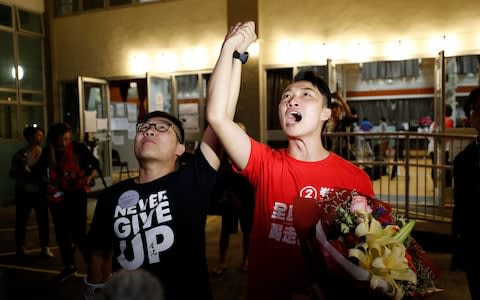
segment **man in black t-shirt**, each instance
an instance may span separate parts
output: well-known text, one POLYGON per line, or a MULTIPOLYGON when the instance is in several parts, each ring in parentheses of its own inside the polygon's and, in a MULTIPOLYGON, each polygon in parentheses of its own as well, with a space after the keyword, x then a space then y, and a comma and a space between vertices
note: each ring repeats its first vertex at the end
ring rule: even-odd
POLYGON ((183 126, 181 122, 170 114, 159 111, 149 112, 138 124, 134 144, 134 151, 140 167, 138 177, 125 180, 106 189, 99 197, 89 233, 89 243, 92 253, 85 282, 87 286, 85 293, 87 299, 93 299, 96 288, 108 279, 112 271, 121 269, 130 270, 142 268, 157 276, 162 284, 165 292, 165 299, 212 299, 208 276, 205 252, 205 224, 210 193, 214 186, 220 161, 219 156, 221 149, 213 132, 207 127, 200 145, 189 161, 179 166, 178 159, 185 151, 183 126))

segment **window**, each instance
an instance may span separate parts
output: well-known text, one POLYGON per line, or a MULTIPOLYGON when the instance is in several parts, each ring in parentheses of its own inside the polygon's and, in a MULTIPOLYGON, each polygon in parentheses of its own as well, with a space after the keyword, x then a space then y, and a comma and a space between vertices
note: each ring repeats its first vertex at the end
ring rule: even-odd
POLYGON ((24 126, 35 124, 41 127, 45 127, 45 114, 46 116, 44 73, 44 34, 43 15, 17 8, 0 5, 0 50, 0 139, 4 138, 11 139, 20 137, 24 126))
POLYGON ((0 31, 0 43, 3 47, 0 47, 0 83, 0 89, 5 88, 10 88, 14 89, 16 87, 15 74, 15 67, 14 56, 14 41, 12 32, 4 31, 0 31))
POLYGON ((153 2, 161 2, 180 1, 178 0, 55 0, 55 16, 58 17, 70 15, 74 13, 87 11, 92 10, 107 9, 113 7, 128 5, 136 5, 153 2))
POLYGON ((83 0, 83 8, 84 10, 88 10, 95 9, 104 8, 104 1, 102 0, 83 0))
POLYGON ((42 55, 43 44, 42 46, 43 39, 34 37, 24 36, 18 36, 19 60, 18 68, 19 68, 18 74, 20 86, 22 89, 35 90, 41 90, 43 87, 43 62, 42 55))
POLYGON ((43 23, 42 16, 39 14, 34 13, 19 9, 18 12, 18 27, 20 31, 24 31, 36 33, 41 34, 43 33, 43 23))
POLYGON ((0 4, 0 25, 3 26, 12 27, 12 8, 8 6, 0 4))

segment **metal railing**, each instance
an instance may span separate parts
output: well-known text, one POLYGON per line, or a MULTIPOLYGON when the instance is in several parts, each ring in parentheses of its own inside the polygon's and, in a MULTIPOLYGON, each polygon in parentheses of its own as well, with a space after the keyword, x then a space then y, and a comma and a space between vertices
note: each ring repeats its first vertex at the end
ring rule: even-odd
POLYGON ((441 223, 450 225, 453 205, 453 171, 452 163, 456 154, 476 138, 474 134, 448 134, 401 131, 402 132, 360 132, 328 133, 324 134, 326 144, 331 146, 331 150, 341 155, 362 168, 369 174, 374 186, 375 197, 391 204, 398 214, 399 213, 410 219, 414 219, 437 225, 441 223), (429 152, 428 143, 434 143, 433 152, 429 152))

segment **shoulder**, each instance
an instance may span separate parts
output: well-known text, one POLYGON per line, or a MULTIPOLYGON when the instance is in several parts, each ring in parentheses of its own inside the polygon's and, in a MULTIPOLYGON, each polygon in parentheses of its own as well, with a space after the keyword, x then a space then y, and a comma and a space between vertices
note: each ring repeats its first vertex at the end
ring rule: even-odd
POLYGON ((457 163, 457 164, 460 163, 467 161, 470 163, 471 163, 471 157, 475 155, 475 145, 476 147, 475 143, 470 143, 472 144, 467 145, 464 149, 457 154, 454 159, 454 164, 457 163))

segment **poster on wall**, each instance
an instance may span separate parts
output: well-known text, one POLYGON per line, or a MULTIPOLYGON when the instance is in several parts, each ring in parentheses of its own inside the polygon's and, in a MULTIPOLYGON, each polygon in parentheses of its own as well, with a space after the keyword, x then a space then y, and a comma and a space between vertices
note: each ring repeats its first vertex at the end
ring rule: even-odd
POLYGON ((199 100, 190 100, 186 102, 179 103, 178 108, 178 112, 179 118, 182 122, 184 127, 185 132, 190 133, 196 133, 200 132, 199 111, 199 100))

